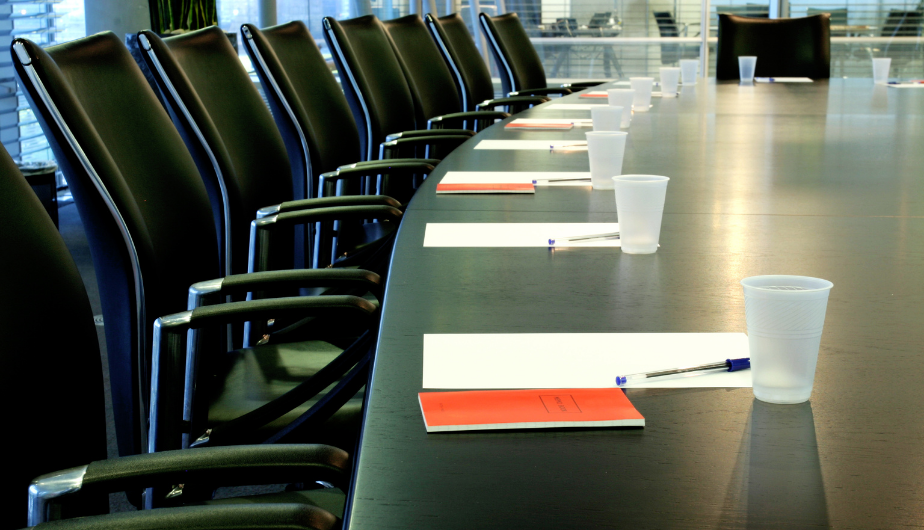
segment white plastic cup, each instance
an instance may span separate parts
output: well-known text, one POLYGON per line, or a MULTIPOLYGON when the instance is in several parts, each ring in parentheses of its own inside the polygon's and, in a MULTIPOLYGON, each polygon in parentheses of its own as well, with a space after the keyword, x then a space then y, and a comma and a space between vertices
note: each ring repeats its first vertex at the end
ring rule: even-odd
POLYGON ((622 252, 632 254, 650 254, 657 252, 667 186, 669 178, 664 176, 644 175, 621 175, 613 177, 622 252))
POLYGON ((632 105, 632 110, 636 112, 648 112, 650 105, 654 79, 650 77, 631 77, 630 82, 631 86, 635 93, 632 105))
POLYGON ((620 128, 627 128, 630 126, 632 114, 632 104, 634 99, 635 91, 631 89, 607 89, 608 99, 609 106, 622 107, 623 111, 620 128))
POLYGON ((810 277, 774 275, 749 277, 741 281, 744 293, 746 318, 749 341, 754 396, 758 399, 769 403, 792 404, 806 402, 811 395, 829 292, 834 285, 826 280, 810 277))
POLYGON ((753 84, 754 80, 757 58, 756 56, 738 56, 739 68, 739 75, 741 84, 753 84))
POLYGON ((872 61, 874 83, 877 84, 883 85, 888 83, 889 71, 890 70, 891 58, 873 58, 872 61))
POLYGON ((604 106, 598 105, 591 108, 591 114, 593 125, 593 131, 620 131, 623 113, 623 107, 619 106, 604 106))
POLYGON ((697 74, 699 63, 699 59, 683 59, 679 61, 682 77, 682 84, 685 86, 695 85, 697 81, 697 74))
POLYGON ((592 185, 593 189, 613 189, 612 177, 621 174, 627 136, 627 132, 617 131, 594 131, 586 133, 592 185))
POLYGON ((678 85, 681 73, 681 69, 676 67, 660 67, 660 71, 661 89, 662 97, 677 97, 678 85))

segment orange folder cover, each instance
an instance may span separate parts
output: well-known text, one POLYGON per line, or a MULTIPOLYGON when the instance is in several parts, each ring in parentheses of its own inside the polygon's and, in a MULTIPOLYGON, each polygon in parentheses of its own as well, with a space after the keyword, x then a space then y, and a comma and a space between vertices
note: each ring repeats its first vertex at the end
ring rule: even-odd
POLYGON ((530 129, 553 130, 569 130, 574 127, 574 123, 542 123, 536 122, 520 123, 512 122, 505 125, 505 129, 530 129))
POLYGON ((588 389, 579 389, 551 389, 433 392, 420 392, 419 399, 427 432, 537 428, 583 427, 644 427, 645 421, 620 388, 588 389))
POLYGON ((445 184, 441 183, 437 185, 436 193, 440 194, 463 193, 535 193, 535 188, 533 184, 529 183, 477 183, 455 184, 445 184))
POLYGON ((578 97, 583 98, 608 98, 608 93, 606 92, 589 92, 591 93, 582 94, 578 97))

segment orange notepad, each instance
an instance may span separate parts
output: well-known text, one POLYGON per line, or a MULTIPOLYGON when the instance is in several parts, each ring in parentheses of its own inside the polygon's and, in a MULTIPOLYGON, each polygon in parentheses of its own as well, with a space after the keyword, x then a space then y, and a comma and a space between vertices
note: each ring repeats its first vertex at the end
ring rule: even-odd
POLYGON ((574 124, 572 123, 546 123, 536 122, 518 123, 515 121, 505 125, 505 129, 516 129, 561 130, 569 130, 573 128, 574 124))
POLYGON ((608 98, 608 92, 604 91, 594 91, 586 93, 579 95, 580 98, 608 98))
POLYGON ((598 389, 557 389, 439 392, 423 392, 418 394, 427 432, 537 428, 588 427, 644 427, 646 421, 630 402, 621 389, 615 388, 598 389))
POLYGON ((436 194, 443 194, 474 193, 535 193, 535 186, 530 183, 482 183, 448 184, 441 183, 437 185, 436 194))

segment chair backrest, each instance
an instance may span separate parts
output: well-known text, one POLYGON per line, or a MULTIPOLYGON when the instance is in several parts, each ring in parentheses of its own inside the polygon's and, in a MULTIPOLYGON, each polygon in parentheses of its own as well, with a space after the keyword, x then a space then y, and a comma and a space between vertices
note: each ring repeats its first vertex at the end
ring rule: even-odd
POLYGON ((556 19, 554 26, 560 32, 564 35, 573 36, 573 34, 578 28, 577 19, 568 17, 570 18, 560 18, 556 19))
POLYGON ((17 77, 67 179, 88 236, 102 300, 116 429, 121 455, 140 453, 145 444, 152 326, 157 317, 186 309, 189 285, 219 276, 217 238, 207 192, 194 162, 172 122, 124 44, 110 31, 45 49, 22 38, 13 42, 14 61, 17 77))
POLYGON ((922 23, 924 21, 924 11, 919 10, 911 11, 897 10, 891 9, 882 27, 881 36, 888 37, 911 37, 920 36, 922 23))
POLYGON ((767 4, 755 4, 749 3, 746 5, 714 5, 717 14, 729 14, 739 16, 743 16, 768 19, 769 17, 769 8, 767 4))
MULTIPOLYGON (((660 36, 663 37, 679 37, 680 35, 677 24, 672 13, 668 11, 654 11, 653 15, 658 27, 660 36)), ((661 44, 661 63, 667 65, 676 63, 681 59, 682 47, 676 44, 661 44)))
POLYGON ((449 68, 442 58, 440 52, 419 15, 414 14, 392 20, 383 21, 383 27, 390 37, 393 48, 402 66, 414 99, 417 114, 416 119, 419 125, 434 117, 462 111, 462 103, 449 68))
POLYGON ((262 30, 251 24, 244 24, 241 28, 244 46, 261 81, 275 120, 284 140, 294 174, 310 175, 309 189, 317 197, 318 177, 341 166, 362 160, 359 133, 345 96, 308 29, 301 21, 294 21, 262 30))
POLYGON ((444 60, 453 76, 456 87, 461 97, 464 111, 475 111, 478 104, 495 97, 494 89, 489 69, 482 59, 474 40, 461 16, 457 12, 437 18, 430 14, 426 15, 425 22, 444 60))
POLYGON ((490 18, 486 13, 479 13, 480 25, 499 70, 504 93, 532 88, 547 88, 547 81, 545 72, 540 58, 532 44, 516 13, 509 13, 490 18))
POLYGON ((364 160, 378 159, 378 146, 385 141, 387 135, 421 128, 416 121, 414 100, 400 63, 392 48, 390 41, 380 21, 373 14, 348 20, 338 21, 328 16, 323 19, 324 35, 332 54, 341 78, 341 83, 359 129, 364 160))
POLYGON ((592 29, 609 28, 619 24, 619 17, 615 16, 613 12, 598 12, 593 14, 588 23, 588 28, 592 29))
POLYGON ((667 11, 654 11, 653 15, 658 27, 660 36, 663 37, 678 37, 679 33, 676 22, 671 12, 667 11))
MULTIPOLYGON (((247 273, 250 225, 260 208, 306 196, 305 174, 293 175, 284 143, 270 113, 224 32, 215 26, 164 39, 149 31, 139 32, 139 40, 143 55, 163 95, 175 124, 194 158, 207 186, 216 215, 220 215, 218 230, 223 242, 222 251, 225 275, 247 273)), ((291 258, 275 254, 279 267, 291 268, 291 258)), ((277 250, 291 250, 292 246, 278 245, 277 250)))
POLYGON ((820 79, 830 77, 830 16, 825 14, 793 19, 763 19, 719 14, 716 76, 718 80, 739 79, 738 56, 757 56, 756 77, 805 77, 820 79))
MULTIPOLYGON (((0 262, 0 278, 4 279, 0 301, 0 333, 3 337, 2 358, 2 400, 9 405, 5 411, 7 453, 17 460, 6 469, 3 485, 4 508, 0 513, 0 529, 23 528, 27 522, 27 493, 30 481, 38 475, 87 464, 92 461, 106 458, 105 415, 101 361, 91 307, 78 271, 53 222, 5 149, 0 146, 0 245, 9 251, 0 262)), ((108 495, 81 504, 81 515, 108 512, 108 495)))

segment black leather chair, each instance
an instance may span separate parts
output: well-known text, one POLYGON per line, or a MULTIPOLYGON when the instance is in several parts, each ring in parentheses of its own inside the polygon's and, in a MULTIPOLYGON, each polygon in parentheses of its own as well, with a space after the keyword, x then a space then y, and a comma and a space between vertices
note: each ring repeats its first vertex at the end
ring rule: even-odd
POLYGON ((563 95, 570 94, 572 89, 583 89, 606 82, 605 80, 575 83, 556 88, 547 87, 546 74, 541 60, 531 42, 516 13, 507 13, 493 18, 485 13, 479 13, 480 26, 497 65, 500 75, 504 93, 511 96, 520 95, 563 95))
MULTIPOLYGON (((158 528, 213 529, 240 526, 244 521, 256 527, 283 522, 295 528, 330 528, 337 523, 335 516, 312 507, 287 504, 266 505, 204 506, 120 514, 114 517, 98 516, 109 511, 108 493, 127 489, 180 484, 215 483, 224 485, 261 484, 323 480, 344 486, 348 479, 349 457, 345 451, 325 446, 283 445, 258 447, 248 446, 165 453, 106 460, 107 448, 103 376, 91 306, 76 267, 58 231, 5 149, 0 148, 0 243, 16 252, 0 261, 0 278, 4 279, 3 296, 0 302, 0 332, 4 335, 2 395, 7 403, 18 403, 6 411, 8 426, 28 435, 7 437, 8 449, 17 462, 8 466, 2 492, 5 500, 0 515, 0 529, 31 526, 73 529, 158 528), (41 522, 62 517, 83 517, 46 526, 41 522)), ((299 500, 310 504, 312 497, 303 494, 299 500)))
POLYGON ((496 120, 509 117, 508 113, 497 111, 462 112, 462 103, 451 74, 420 16, 415 14, 396 19, 384 21, 382 23, 404 72, 413 96, 418 123, 426 122, 429 128, 467 128, 477 131, 491 125, 496 120))
POLYGON ((426 25, 452 75, 458 93, 461 97, 463 111, 472 111, 503 107, 510 113, 515 113, 550 100, 547 96, 523 96, 496 98, 490 72, 487 66, 482 60, 474 40, 461 16, 457 12, 437 18, 430 14, 425 15, 426 25))
MULTIPOLYGON (((292 245, 277 245, 273 252, 275 264, 266 263, 268 257, 260 252, 266 231, 273 230, 277 241, 295 230, 296 248, 311 248, 309 266, 324 267, 336 261, 335 256, 354 256, 350 264, 358 263, 384 273, 389 252, 378 251, 382 238, 390 233, 396 223, 362 223, 366 216, 360 208, 353 217, 343 210, 336 232, 332 221, 309 224, 307 234, 301 232, 303 225, 281 222, 280 213, 299 212, 306 215, 314 208, 340 206, 401 205, 390 197, 334 198, 323 200, 303 200, 315 195, 313 179, 308 179, 302 164, 293 171, 285 145, 271 115, 224 33, 215 26, 163 40, 149 30, 138 33, 142 53, 167 103, 169 110, 210 190, 216 217, 221 216, 220 228, 232 259, 229 273, 291 268, 294 262, 281 252, 292 245), (251 236, 251 224, 260 208, 269 207, 253 228, 256 233, 251 236), (366 260, 366 254, 384 255, 373 262, 366 260)), ((304 253, 296 251, 295 265, 299 268, 305 265, 304 253)), ((426 171, 433 166, 417 164, 413 169, 426 171)))
MULTIPOLYGON (((308 439, 322 441, 325 437, 351 451, 360 420, 361 402, 337 409, 362 382, 371 350, 368 338, 344 349, 361 329, 376 329, 377 305, 356 296, 303 297, 290 302, 263 300, 195 307, 252 291, 285 292, 292 289, 341 285, 380 288, 378 276, 365 271, 316 270, 278 271, 221 277, 217 236, 206 188, 177 130, 121 40, 110 32, 44 49, 22 38, 13 42, 14 67, 24 91, 68 180, 89 239, 100 290, 105 327, 118 443, 121 455, 181 447, 212 429, 211 443, 246 443, 271 438, 283 431, 297 437, 300 424, 310 428, 330 414, 329 429, 318 428, 308 439), (313 343, 267 345, 227 354, 211 337, 222 334, 218 321, 265 320, 275 313, 282 319, 315 316, 321 325, 313 343), (206 348, 204 355, 185 359, 186 329, 201 329, 197 336, 206 348), (298 396, 302 402, 289 410, 259 408, 277 396, 298 396), (337 383, 346 382, 346 391, 304 396, 305 389, 337 383), (167 439, 148 435, 148 410, 167 434, 167 439), (319 370, 338 358, 349 365, 340 373, 319 370), (193 310, 167 319, 152 333, 157 316, 175 314, 189 306, 193 310), (151 396, 150 385, 158 365, 157 398, 151 396), (230 420, 247 413, 250 417, 236 429, 230 420), (159 357, 153 358, 155 341, 161 347, 159 357), (349 328, 349 334, 335 328, 337 322, 349 328)), ((400 219, 399 210, 381 205, 393 215, 400 219)))
MULTIPOLYGON (((371 160, 360 162, 364 158, 360 143, 360 135, 344 94, 330 70, 312 36, 302 22, 296 21, 262 30, 251 24, 242 25, 243 44, 262 83, 278 128, 282 134, 293 170, 308 175, 318 197, 336 195, 340 181, 346 181, 347 186, 340 184, 340 193, 350 187, 349 182, 362 178, 371 179, 383 174, 383 170, 397 167, 421 176, 427 174, 438 163, 439 159, 393 159, 386 161, 371 160)), ((388 181, 401 175, 390 176, 386 172, 383 179, 387 191, 388 181)))
POLYGON ((719 14, 716 77, 720 80, 739 79, 738 56, 757 56, 756 77, 808 77, 814 79, 825 79, 830 77, 830 16, 826 14, 794 19, 766 19, 719 14))
POLYGON ((366 159, 396 157, 420 146, 436 150, 438 159, 473 135, 471 131, 456 129, 442 129, 424 130, 427 124, 417 122, 413 96, 403 71, 380 21, 373 14, 344 21, 337 21, 330 17, 323 18, 324 36, 332 53, 346 97, 360 130, 361 143, 366 159))

